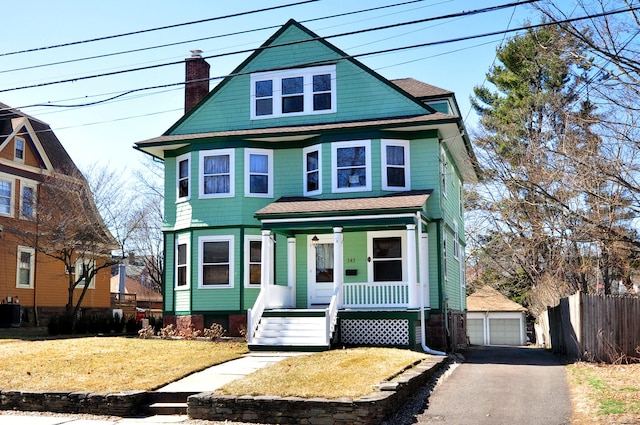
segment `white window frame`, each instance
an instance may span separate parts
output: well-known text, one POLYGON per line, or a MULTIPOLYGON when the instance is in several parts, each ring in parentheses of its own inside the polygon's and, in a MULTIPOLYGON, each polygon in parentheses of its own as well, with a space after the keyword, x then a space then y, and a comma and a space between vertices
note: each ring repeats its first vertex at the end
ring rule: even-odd
POLYGON ((447 195, 447 185, 448 181, 447 174, 448 164, 447 159, 447 155, 444 149, 441 149, 440 162, 441 186, 442 194, 446 199, 447 195))
POLYGON ((269 198, 273 197, 273 183, 274 179, 273 176, 274 172, 273 165, 273 151, 269 149, 247 148, 245 150, 245 197, 258 197, 269 198), (251 192, 251 185, 250 178, 252 174, 263 175, 262 173, 252 173, 250 167, 250 161, 251 155, 262 155, 267 156, 267 165, 268 169, 266 174, 267 176, 268 183, 267 193, 255 193, 251 192))
MULTIPOLYGON (((259 262, 250 262, 250 246, 251 242, 258 242, 262 243, 262 238, 260 235, 245 235, 244 242, 244 271, 245 269, 244 278, 244 286, 247 288, 260 288, 261 284, 252 284, 250 281, 250 268, 251 264, 261 264, 261 258, 259 262)), ((261 245, 261 251, 262 249, 262 244, 261 245)))
MULTIPOLYGON (((74 268, 74 280, 78 278, 77 271, 81 269, 84 265, 84 258, 81 257, 76 260, 74 268)), ((89 280, 89 289, 95 289, 95 280, 96 274, 89 280)), ((77 289, 84 289, 86 282, 83 278, 75 287, 77 289)), ((95 268, 95 260, 86 260, 90 263, 93 263, 93 267, 95 268)))
POLYGON ((17 258, 16 281, 16 288, 30 289, 34 288, 35 262, 35 249, 29 247, 23 246, 17 246, 17 258), (20 257, 23 252, 30 254, 29 267, 29 281, 27 285, 21 284, 20 281, 20 276, 21 264, 20 257))
POLYGON ((395 191, 407 191, 411 190, 410 171, 410 141, 406 140, 390 139, 381 139, 381 166, 382 186, 382 190, 395 191), (401 146, 404 150, 404 165, 402 166, 387 163, 387 146, 401 146), (403 168, 404 172, 405 186, 390 186, 388 180, 387 167, 399 168, 403 168))
POLYGON ((322 194, 322 145, 313 145, 315 146, 310 146, 303 149, 303 192, 304 196, 312 196, 322 194), (318 156, 318 170, 308 170, 307 156, 313 152, 317 152, 318 156), (313 172, 318 172, 318 189, 310 191, 308 189, 308 175, 313 172))
POLYGON ((454 258, 459 261, 460 259, 460 252, 459 233, 459 227, 457 222, 455 222, 454 225, 454 238, 453 242, 454 258))
POLYGON ((225 289, 234 288, 235 277, 234 270, 235 259, 234 254, 234 235, 221 235, 219 236, 202 236, 198 238, 198 289, 225 289), (227 284, 213 285, 205 285, 203 282, 203 275, 202 271, 204 264, 203 262, 204 258, 204 244, 208 242, 228 242, 229 256, 229 281, 227 284))
POLYGON ((303 68, 280 71, 270 71, 251 74, 250 79, 250 97, 251 101, 250 112, 251 120, 267 119, 292 116, 311 115, 335 113, 337 109, 336 70, 335 64, 315 67, 303 68), (282 79, 303 77, 303 99, 304 104, 303 111, 284 113, 282 111, 282 79), (330 109, 316 110, 313 109, 313 75, 329 74, 331 79, 331 105, 330 109), (272 114, 264 115, 256 115, 256 82, 272 80, 272 114))
POLYGON ((360 192, 371 191, 372 185, 371 143, 371 140, 360 140, 356 141, 333 142, 331 145, 332 171, 332 192, 337 193, 360 192), (338 168, 337 163, 338 157, 338 150, 344 148, 357 147, 361 147, 365 146, 365 174, 366 184, 362 186, 338 188, 338 168))
POLYGON ((463 218, 464 216, 464 187, 463 183, 459 179, 459 209, 460 217, 463 218))
POLYGON ((218 198, 227 198, 235 196, 235 149, 218 149, 214 150, 199 151, 199 170, 198 174, 199 180, 199 196, 201 199, 218 198), (212 156, 229 156, 229 192, 205 194, 205 186, 204 163, 205 158, 212 156))
POLYGON ((176 163, 176 202, 182 202, 190 200, 191 194, 192 193, 191 186, 192 179, 191 162, 191 153, 187 153, 176 157, 175 159, 176 163), (187 160, 187 165, 188 175, 186 178, 188 183, 187 186, 188 193, 187 196, 180 197, 180 162, 187 160))
POLYGON ((4 182, 8 183, 10 187, 9 210, 8 212, 0 211, 0 216, 10 217, 14 217, 14 210, 15 208, 14 203, 15 180, 7 175, 0 174, 0 182, 4 182))
POLYGON ((367 256, 372 259, 368 263, 368 282, 374 282, 374 265, 375 261, 385 261, 383 260, 375 260, 373 250, 373 240, 377 238, 386 238, 399 237, 401 242, 401 258, 400 256, 402 267, 402 282, 406 282, 408 279, 408 263, 407 258, 408 252, 406 236, 408 232, 401 230, 390 230, 386 231, 377 231, 367 232, 367 256))
POLYGON ((25 138, 16 136, 14 140, 14 161, 20 163, 24 163, 25 161, 26 147, 26 140, 25 138), (21 142, 22 148, 21 150, 22 154, 22 158, 18 157, 18 142, 21 142))
POLYGON ((190 289, 191 283, 191 276, 190 272, 191 264, 191 252, 190 235, 184 234, 179 236, 175 239, 174 258, 174 289, 177 291, 186 290, 190 289), (184 266, 186 267, 186 284, 182 286, 178 286, 178 268, 181 266, 178 262, 178 249, 179 245, 186 245, 186 262, 184 266))
POLYGON ((37 187, 36 183, 32 182, 28 182, 22 179, 20 182, 21 191, 20 196, 20 218, 25 219, 31 219, 35 217, 37 204, 36 198, 37 196, 37 187), (24 188, 29 188, 33 190, 32 209, 32 215, 24 215, 24 188))

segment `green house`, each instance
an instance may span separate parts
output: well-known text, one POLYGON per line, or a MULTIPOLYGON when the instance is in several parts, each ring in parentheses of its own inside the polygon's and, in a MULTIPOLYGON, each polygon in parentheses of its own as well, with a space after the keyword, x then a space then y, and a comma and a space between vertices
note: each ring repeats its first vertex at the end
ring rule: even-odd
POLYGON ((291 19, 209 93, 209 66, 198 52, 186 60, 185 115, 162 136, 137 143, 136 148, 165 161, 165 323, 200 328, 219 322, 232 333, 246 331, 250 349, 326 349, 332 346, 376 345, 445 350, 466 341, 463 183, 477 181, 478 169, 453 93, 412 79, 388 80, 291 19))

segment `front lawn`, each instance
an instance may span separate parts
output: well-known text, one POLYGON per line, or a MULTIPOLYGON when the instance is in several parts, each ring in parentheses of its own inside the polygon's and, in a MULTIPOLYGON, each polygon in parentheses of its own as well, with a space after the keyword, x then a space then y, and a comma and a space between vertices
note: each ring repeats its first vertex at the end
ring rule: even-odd
POLYGON ((127 390, 151 390, 209 366, 242 356, 247 350, 246 344, 234 342, 209 342, 189 340, 158 340, 118 337, 88 337, 37 341, 9 340, 0 344, 0 388, 4 390, 117 392, 127 390))

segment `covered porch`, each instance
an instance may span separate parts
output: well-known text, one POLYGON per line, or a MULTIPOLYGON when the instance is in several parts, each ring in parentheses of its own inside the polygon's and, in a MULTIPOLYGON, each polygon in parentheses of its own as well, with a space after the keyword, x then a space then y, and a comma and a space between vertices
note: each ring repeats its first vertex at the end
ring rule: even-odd
POLYGON ((248 341, 252 350, 276 346, 315 349, 328 349, 332 343, 409 346, 424 338, 424 311, 429 309, 429 238, 426 229, 425 205, 431 191, 414 191, 373 198, 319 200, 306 198, 282 198, 257 212, 256 216, 262 224, 261 290, 255 303, 248 313, 248 341), (275 234, 286 236, 286 282, 274 280, 275 234))

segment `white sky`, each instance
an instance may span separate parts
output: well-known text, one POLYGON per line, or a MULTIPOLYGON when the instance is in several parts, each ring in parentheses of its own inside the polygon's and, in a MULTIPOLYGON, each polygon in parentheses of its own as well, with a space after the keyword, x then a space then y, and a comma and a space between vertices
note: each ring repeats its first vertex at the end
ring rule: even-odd
MULTIPOLYGON (((184 63, 113 76, 19 90, 7 89, 168 62, 180 61, 189 56, 190 49, 202 49, 204 56, 259 47, 277 28, 90 60, 20 70, 16 69, 213 36, 268 26, 280 26, 292 17, 322 36, 504 4, 507 0, 477 0, 473 1, 439 0, 417 2, 394 8, 305 23, 309 19, 401 2, 390 0, 351 1, 325 0, 276 10, 90 43, 26 53, 5 55, 13 52, 210 18, 296 2, 292 0, 263 1, 147 0, 95 2, 68 0, 26 0, 6 9, 8 14, 3 21, 3 41, 0 45, 0 101, 48 123, 53 129, 77 165, 86 170, 93 163, 108 164, 114 167, 136 167, 143 155, 131 148, 135 142, 160 135, 182 116, 183 110, 183 87, 139 92, 95 106, 66 108, 24 106, 44 103, 69 105, 95 101, 129 90, 184 81, 184 63)), ((496 49, 504 36, 494 36, 479 39, 374 56, 359 58, 363 63, 389 79, 411 77, 455 92, 468 128, 474 127, 476 117, 470 111, 469 100, 473 87, 484 83, 485 74, 493 63, 496 49)), ((349 54, 354 54, 491 32, 522 26, 526 19, 539 21, 528 6, 519 6, 480 15, 431 22, 327 40, 349 54)), ((209 59, 212 76, 221 76, 232 71, 248 54, 209 59)))

